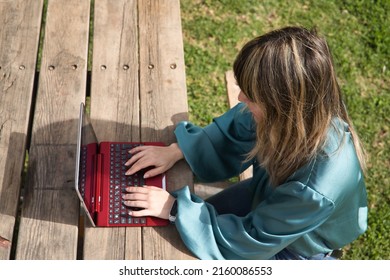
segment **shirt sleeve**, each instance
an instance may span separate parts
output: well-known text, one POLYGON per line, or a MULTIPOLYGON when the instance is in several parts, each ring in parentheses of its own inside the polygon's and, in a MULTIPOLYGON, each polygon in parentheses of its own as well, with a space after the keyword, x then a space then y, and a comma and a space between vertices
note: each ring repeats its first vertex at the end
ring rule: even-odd
POLYGON ((299 182, 291 182, 280 186, 264 201, 245 217, 240 217, 230 214, 218 215, 213 206, 190 193, 187 186, 173 193, 178 201, 178 216, 175 224, 186 246, 200 259, 272 259, 275 254, 306 233, 318 227, 330 216, 334 209, 334 203, 330 200, 309 187, 299 182))
POLYGON ((195 175, 202 181, 217 181, 226 179, 237 175, 253 163, 245 161, 247 153, 251 151, 254 146, 256 136, 254 122, 251 113, 240 103, 223 115, 217 118, 209 125, 203 128, 197 126, 189 122, 181 122, 176 126, 175 133, 178 144, 183 153, 185 158, 195 175))

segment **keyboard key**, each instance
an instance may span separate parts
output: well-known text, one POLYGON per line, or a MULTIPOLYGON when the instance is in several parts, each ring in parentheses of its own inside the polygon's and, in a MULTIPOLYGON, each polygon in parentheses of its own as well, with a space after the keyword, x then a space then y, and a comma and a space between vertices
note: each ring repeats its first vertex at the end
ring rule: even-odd
POLYGON ((128 215, 128 209, 130 208, 123 204, 124 202, 122 198, 123 193, 126 193, 126 187, 131 186, 140 186, 144 185, 144 181, 142 173, 129 176, 125 174, 128 168, 125 164, 132 156, 128 151, 133 148, 140 145, 122 144, 111 144, 110 153, 110 160, 111 164, 110 171, 110 192, 109 207, 110 211, 109 222, 111 224, 146 224, 146 218, 135 218, 128 215))

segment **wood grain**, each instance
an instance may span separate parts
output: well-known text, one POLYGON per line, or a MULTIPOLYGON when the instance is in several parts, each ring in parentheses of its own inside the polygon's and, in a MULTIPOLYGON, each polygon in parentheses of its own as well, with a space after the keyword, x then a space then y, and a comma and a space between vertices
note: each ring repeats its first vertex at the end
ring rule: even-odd
POLYGON ((85 100, 89 22, 90 0, 52 0, 48 3, 44 42, 35 111, 33 122, 28 179, 25 198, 22 210, 16 255, 16 259, 76 259, 77 255, 78 225, 79 215, 79 203, 74 190, 74 179, 75 157, 77 126, 80 102, 85 100))
POLYGON ((0 125, 0 236, 9 241, 9 246, 0 247, 0 259, 9 259, 11 246, 17 211, 21 182, 21 176, 24 163, 30 114, 33 95, 33 89, 41 18, 43 1, 39 0, 21 1, 0 1, 0 125))

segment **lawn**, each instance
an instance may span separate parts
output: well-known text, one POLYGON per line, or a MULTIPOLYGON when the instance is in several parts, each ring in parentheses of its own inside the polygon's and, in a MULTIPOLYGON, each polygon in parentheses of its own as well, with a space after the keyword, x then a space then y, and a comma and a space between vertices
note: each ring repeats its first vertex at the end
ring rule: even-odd
POLYGON ((224 76, 225 71, 230 70, 236 54, 246 41, 271 30, 288 25, 301 25, 309 28, 316 27, 327 39, 332 50, 340 83, 349 112, 355 126, 363 141, 369 157, 366 181, 369 198, 369 227, 366 233, 346 248, 343 259, 390 259, 390 131, 389 50, 390 43, 389 20, 390 1, 386 0, 304 0, 300 1, 266 0, 259 1, 251 0, 181 0, 182 21, 184 41, 187 83, 190 112, 190 120, 199 125, 205 125, 228 109, 224 76))

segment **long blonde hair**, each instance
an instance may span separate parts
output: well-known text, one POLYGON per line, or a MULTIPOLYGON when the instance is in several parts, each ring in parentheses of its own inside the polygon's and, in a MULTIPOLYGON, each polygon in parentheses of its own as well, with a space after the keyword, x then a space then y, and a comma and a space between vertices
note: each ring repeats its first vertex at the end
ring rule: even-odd
POLYGON ((242 49, 235 60, 233 68, 238 85, 250 101, 256 103, 263 111, 263 118, 257 122, 257 144, 248 157, 257 157, 262 165, 268 172, 274 185, 281 184, 296 170, 314 158, 323 147, 326 139, 326 133, 330 126, 333 118, 337 117, 348 123, 358 157, 364 169, 364 153, 358 137, 353 127, 343 102, 339 85, 337 81, 330 50, 324 38, 318 36, 316 31, 298 27, 288 27, 273 31, 249 41, 242 49))

